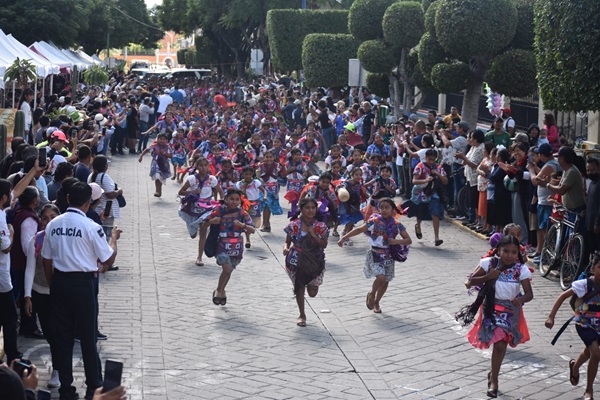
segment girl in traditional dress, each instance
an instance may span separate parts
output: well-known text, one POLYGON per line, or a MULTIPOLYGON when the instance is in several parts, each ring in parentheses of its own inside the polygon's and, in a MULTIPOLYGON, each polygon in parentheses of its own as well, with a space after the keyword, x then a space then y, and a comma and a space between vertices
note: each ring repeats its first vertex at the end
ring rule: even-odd
POLYGON ((162 186, 165 185, 167 180, 171 175, 169 164, 169 159, 172 158, 173 152, 169 144, 167 136, 164 132, 157 135, 157 140, 149 147, 143 150, 139 157, 138 161, 141 163, 144 155, 149 152, 151 153, 152 159, 150 171, 150 176, 155 182, 156 190, 154 194, 155 197, 161 197, 162 193, 162 186))
POLYGON ((277 215, 281 215, 283 212, 279 203, 279 186, 277 178, 280 176, 282 168, 280 164, 275 161, 275 157, 272 151, 268 150, 264 155, 264 161, 258 164, 257 174, 262 181, 266 191, 265 198, 265 206, 263 212, 263 224, 259 231, 266 232, 271 232, 270 218, 272 214, 277 215))
POLYGON ((318 202, 312 197, 305 197, 299 203, 300 215, 289 224, 284 230, 287 235, 282 254, 286 255, 286 270, 294 286, 294 291, 300 314, 297 321, 297 325, 302 327, 306 326, 305 301, 304 301, 306 290, 310 297, 316 297, 319 287, 323 282, 323 277, 325 269, 325 261, 324 250, 327 246, 328 242, 329 231, 325 223, 318 221, 317 216, 318 202))
POLYGON ((250 215, 240 208, 242 193, 236 189, 229 189, 225 197, 225 204, 214 209, 203 225, 205 230, 211 225, 219 225, 219 236, 217 248, 216 261, 222 268, 222 272, 219 278, 217 288, 213 291, 212 300, 215 305, 226 305, 227 299, 225 288, 233 271, 241 263, 243 252, 243 235, 244 231, 248 235, 255 232, 250 215))
POLYGON ((372 287, 366 298, 366 305, 368 309, 381 314, 380 302, 395 274, 395 260, 390 246, 396 245, 405 246, 398 250, 403 252, 405 261, 408 248, 412 241, 404 226, 395 218, 395 213, 399 213, 399 211, 391 198, 382 198, 379 202, 379 213, 373 214, 365 224, 343 235, 338 242, 339 247, 343 246, 345 240, 362 233, 368 233, 371 248, 367 253, 364 271, 366 278, 375 277, 372 287))
POLYGON ((469 289, 476 286, 482 286, 474 303, 465 307, 456 315, 456 319, 462 321, 464 325, 470 324, 479 310, 478 319, 467 334, 467 338, 474 347, 481 349, 486 349, 493 345, 491 363, 491 370, 488 374, 488 384, 487 397, 496 398, 498 393, 498 378, 501 365, 508 345, 514 347, 529 340, 529 334, 521 306, 533 298, 533 294, 530 281, 531 273, 527 266, 519 262, 519 239, 508 234, 502 238, 498 244, 498 256, 481 259, 479 265, 464 285, 469 289), (520 295, 521 286, 525 294, 520 295))
POLYGON ((223 199, 223 191, 216 177, 208 173, 209 169, 209 163, 207 159, 203 157, 199 157, 196 161, 195 166, 195 172, 189 175, 178 193, 178 195, 183 197, 179 214, 182 219, 186 222, 187 228, 191 238, 194 239, 200 229, 200 235, 198 247, 198 256, 196 260, 196 265, 200 266, 204 265, 202 258, 206 239, 206 226, 202 224, 212 210, 211 197, 218 196, 223 199))
MULTIPOLYGON (((336 189, 339 193, 339 189, 344 188, 349 192, 350 196, 348 200, 340 203, 339 210, 339 224, 345 224, 343 235, 344 235, 351 231, 354 227, 354 225, 363 219, 363 214, 361 213, 360 206, 363 200, 363 198, 366 199, 366 190, 362 181, 363 172, 360 168, 356 168, 352 171, 350 179, 347 180, 341 183, 336 189)), ((344 244, 352 246, 353 242, 345 239, 344 244)))
MULTIPOLYGON (((248 213, 252 219, 253 225, 255 226, 260 226, 261 222, 260 191, 264 196, 268 195, 260 180, 254 178, 254 174, 255 172, 253 166, 245 166, 242 171, 242 179, 236 185, 236 189, 241 191, 250 204, 248 209, 248 213)), ((246 249, 251 247, 250 236, 250 232, 246 232, 246 237, 247 241, 245 245, 246 249)))

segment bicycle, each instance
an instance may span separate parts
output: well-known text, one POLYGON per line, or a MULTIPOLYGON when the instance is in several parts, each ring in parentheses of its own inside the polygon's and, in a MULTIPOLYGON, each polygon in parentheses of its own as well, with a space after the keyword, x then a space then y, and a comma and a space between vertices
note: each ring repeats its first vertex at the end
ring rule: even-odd
POLYGON ((560 283, 562 290, 570 289, 572 281, 576 280, 583 270, 582 262, 584 254, 584 239, 582 235, 577 232, 581 217, 579 213, 574 213, 562 207, 557 210, 566 217, 564 219, 550 217, 552 224, 548 230, 543 245, 540 257, 539 270, 542 277, 546 277, 552 270, 559 270, 560 283), (574 216, 574 221, 569 221, 568 216, 574 216), (570 229, 570 236, 565 238, 566 234, 570 229))

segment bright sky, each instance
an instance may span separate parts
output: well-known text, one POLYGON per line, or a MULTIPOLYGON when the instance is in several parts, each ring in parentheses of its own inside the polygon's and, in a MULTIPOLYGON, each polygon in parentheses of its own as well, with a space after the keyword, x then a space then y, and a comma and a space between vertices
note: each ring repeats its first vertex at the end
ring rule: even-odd
POLYGON ((145 2, 148 8, 150 8, 156 5, 162 4, 162 0, 145 0, 145 2))

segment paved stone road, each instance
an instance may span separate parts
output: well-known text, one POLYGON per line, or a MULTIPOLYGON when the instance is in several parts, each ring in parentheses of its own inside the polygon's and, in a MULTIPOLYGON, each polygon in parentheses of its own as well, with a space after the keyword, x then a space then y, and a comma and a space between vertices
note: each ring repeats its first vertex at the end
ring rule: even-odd
MULTIPOLYGON (((354 247, 338 248, 333 237, 328 248, 325 281, 317 297, 307 302, 308 327, 296 327, 297 310, 290 282, 282 266, 283 217, 274 217, 272 233, 254 235, 252 250, 246 251, 241 266, 234 272, 228 290, 228 304, 222 308, 213 305, 210 298, 221 270, 210 259, 203 268, 194 266, 197 242, 187 237, 185 226, 177 215, 176 185, 170 181, 161 200, 153 197, 153 184, 148 177, 148 159, 139 165, 134 157, 116 157, 108 172, 125 192, 128 204, 118 225, 125 231, 119 244, 118 270, 101 277, 100 328, 110 339, 98 344, 102 359, 116 359, 125 362, 124 381, 131 399, 360 399, 484 399, 490 352, 473 349, 465 339, 465 331, 453 319, 454 312, 474 299, 466 297, 463 282, 487 247, 485 242, 448 223, 442 224, 443 247, 433 247, 432 227, 425 222, 423 240, 415 240, 412 220, 405 221, 415 241, 406 264, 397 265, 396 276, 381 304, 384 313, 378 315, 366 309, 364 302, 372 281, 365 279, 362 271, 367 239, 356 238, 354 247)), ((568 382, 567 360, 583 347, 574 330, 570 327, 555 347, 549 345, 554 333, 542 327, 546 315, 560 290, 555 281, 543 279, 536 273, 533 282, 535 298, 524 309, 533 339, 516 350, 509 349, 500 379, 500 399, 575 399, 583 394, 583 385, 573 389, 568 382)), ((20 339, 20 349, 40 367, 40 384, 44 386, 49 377, 49 347, 42 341, 20 339)), ((80 394, 85 393, 79 347, 76 343, 75 371, 80 394)), ((561 322, 568 317, 567 306, 556 320, 561 322)))

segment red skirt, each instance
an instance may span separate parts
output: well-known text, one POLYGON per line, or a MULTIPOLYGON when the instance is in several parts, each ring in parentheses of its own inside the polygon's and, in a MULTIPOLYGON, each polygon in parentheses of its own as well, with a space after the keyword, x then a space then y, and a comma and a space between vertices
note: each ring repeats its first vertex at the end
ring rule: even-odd
POLYGON ((508 343, 513 348, 520 344, 527 342, 530 338, 526 321, 521 306, 520 313, 519 323, 517 328, 522 335, 521 339, 517 344, 513 344, 513 335, 499 327, 495 327, 492 338, 489 342, 480 342, 478 335, 479 329, 482 323, 482 308, 480 308, 477 320, 467 334, 468 341, 475 347, 481 349, 487 349, 494 343, 503 341, 508 343))

